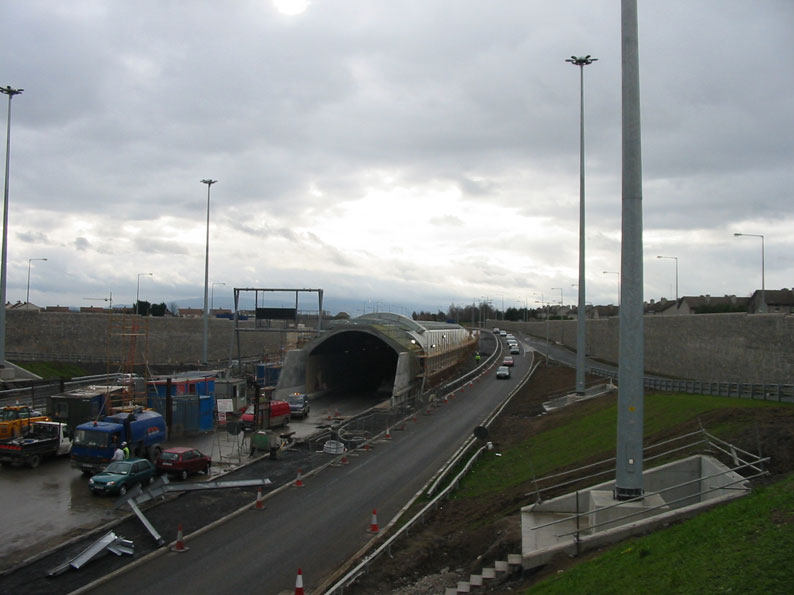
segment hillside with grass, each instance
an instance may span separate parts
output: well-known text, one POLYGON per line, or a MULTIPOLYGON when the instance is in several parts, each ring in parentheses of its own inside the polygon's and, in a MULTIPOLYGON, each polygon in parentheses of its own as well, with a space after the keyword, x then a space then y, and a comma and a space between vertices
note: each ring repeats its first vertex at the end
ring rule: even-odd
MULTIPOLYGON (((763 592, 776 592, 780 585, 794 582, 794 571, 783 565, 781 556, 790 554, 794 531, 794 483, 788 474, 794 469, 794 405, 695 395, 656 393, 645 395, 645 446, 704 430, 745 450, 770 457, 768 478, 758 483, 752 495, 655 534, 578 558, 563 558, 505 584, 488 587, 479 592, 581 592, 721 592, 732 590, 747 592, 760 571, 764 573, 763 592), (734 564, 733 572, 715 582, 708 578, 717 573, 726 573, 727 564, 734 564), (779 553, 762 551, 776 543, 783 547, 779 553), (621 577, 622 583, 612 585, 607 581, 621 577), (696 587, 693 576, 702 576, 696 587)), ((544 477, 591 464, 608 474, 544 492, 544 500, 613 478, 617 419, 617 393, 543 414, 541 402, 574 386, 574 370, 555 366, 539 368, 527 386, 518 393, 489 430, 496 448, 481 458, 453 496, 427 521, 392 548, 392 556, 379 561, 353 588, 351 593, 438 593, 439 581, 424 591, 428 575, 441 576, 451 585, 495 559, 506 559, 507 553, 521 553, 520 508, 534 502, 544 477)), ((646 469, 705 449, 701 442, 687 450, 646 463, 646 469)))

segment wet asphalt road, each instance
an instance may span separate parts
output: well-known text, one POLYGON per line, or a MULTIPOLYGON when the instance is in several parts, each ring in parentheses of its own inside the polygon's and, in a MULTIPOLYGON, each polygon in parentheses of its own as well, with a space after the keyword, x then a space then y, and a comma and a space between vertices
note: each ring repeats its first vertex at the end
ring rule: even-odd
MULTIPOLYGON (((36 470, 20 469, 3 470, 3 478, 12 477, 12 482, 2 482, 0 489, 0 503, 16 504, 10 510, 23 506, 28 519, 36 517, 36 511, 49 511, 50 521, 56 520, 54 525, 43 519, 28 535, 34 539, 40 529, 57 535, 57 517, 64 515, 72 520, 72 533, 83 533, 86 526, 78 521, 87 519, 97 525, 113 520, 117 534, 133 541, 136 547, 136 558, 156 549, 156 544, 137 519, 122 511, 113 511, 113 500, 93 497, 88 492, 85 479, 65 461, 49 461, 36 470), (39 495, 35 497, 19 499, 20 488, 27 481, 39 495)), ((144 511, 146 516, 158 529, 168 543, 175 538, 178 524, 182 524, 185 534, 189 534, 231 511, 253 503, 256 497, 255 487, 231 490, 183 494, 177 497, 169 497, 169 501, 144 511)), ((0 577, 0 591, 18 593, 67 593, 113 570, 129 563, 128 558, 111 556, 90 564, 78 572, 74 570, 56 578, 45 578, 46 572, 86 548, 88 540, 78 540, 11 574, 0 577)), ((323 464, 331 457, 310 449, 283 451, 275 462, 266 457, 229 473, 224 479, 269 478, 273 483, 270 489, 294 481, 298 469, 306 470, 323 464)), ((106 526, 90 535, 91 540, 106 532, 106 526)), ((26 523, 24 515, 16 515, 12 522, 26 523)), ((135 585, 135 578, 126 578, 124 584, 135 585)), ((63 539, 55 536, 53 543, 63 539)))

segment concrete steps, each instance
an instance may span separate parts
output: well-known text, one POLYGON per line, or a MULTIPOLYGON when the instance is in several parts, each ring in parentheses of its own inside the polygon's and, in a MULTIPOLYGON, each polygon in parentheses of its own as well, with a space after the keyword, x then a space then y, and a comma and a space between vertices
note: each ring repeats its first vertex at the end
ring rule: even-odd
POLYGON ((522 564, 522 556, 519 554, 509 554, 507 560, 499 560, 495 561, 493 567, 486 567, 482 569, 480 574, 471 574, 468 581, 459 581, 455 587, 447 587, 443 595, 458 595, 458 594, 475 592, 489 581, 496 581, 521 568, 522 564))

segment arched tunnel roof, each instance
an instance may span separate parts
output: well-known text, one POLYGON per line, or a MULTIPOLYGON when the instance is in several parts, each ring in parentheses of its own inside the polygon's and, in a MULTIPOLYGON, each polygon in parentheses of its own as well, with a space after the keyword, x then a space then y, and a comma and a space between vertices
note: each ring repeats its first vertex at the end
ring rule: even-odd
POLYGON ((410 389, 426 368, 424 361, 431 356, 437 360, 440 354, 455 353, 457 349, 471 341, 470 332, 457 324, 417 321, 393 313, 372 313, 348 321, 338 322, 304 347, 301 362, 289 376, 293 384, 304 383, 307 391, 312 392, 325 389, 387 390, 393 394, 400 394, 410 389))

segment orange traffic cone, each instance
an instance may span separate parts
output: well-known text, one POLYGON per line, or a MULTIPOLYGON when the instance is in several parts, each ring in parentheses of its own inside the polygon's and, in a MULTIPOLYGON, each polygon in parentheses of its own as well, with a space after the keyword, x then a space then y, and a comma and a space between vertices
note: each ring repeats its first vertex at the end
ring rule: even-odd
POLYGON ((388 426, 385 434, 384 437, 386 440, 390 440, 391 438, 390 429, 388 426))
POLYGON ((297 574, 295 588, 295 595, 304 595, 303 581, 302 576, 302 571, 299 567, 297 574))
POLYGON ((295 481, 292 485, 294 486, 292 487, 304 487, 304 485, 302 479, 302 470, 299 469, 297 473, 297 477, 295 481))
POLYGON ((177 538, 175 544, 170 549, 175 552, 186 552, 189 548, 184 544, 183 531, 181 523, 178 526, 177 538))
POLYGON ((254 506, 255 510, 263 510, 265 509, 263 497, 262 488, 259 488, 258 491, 256 501, 254 506))
POLYGON ((368 530, 369 533, 375 534, 379 533, 379 528, 378 526, 376 510, 374 509, 373 508, 370 527, 368 530))
POLYGON ((345 453, 342 457, 340 461, 341 465, 345 465, 349 464, 349 461, 345 453))

